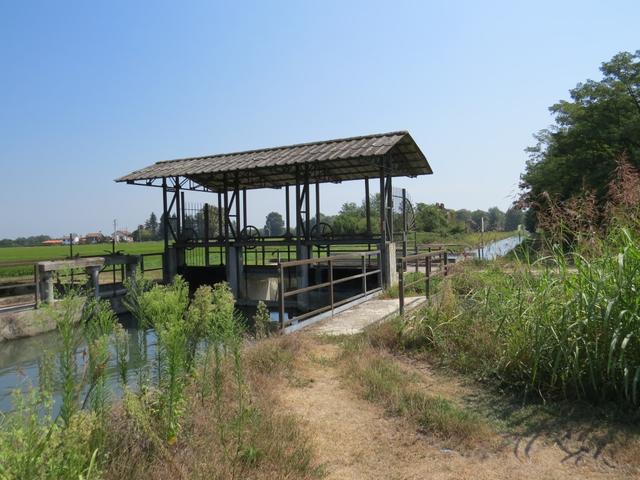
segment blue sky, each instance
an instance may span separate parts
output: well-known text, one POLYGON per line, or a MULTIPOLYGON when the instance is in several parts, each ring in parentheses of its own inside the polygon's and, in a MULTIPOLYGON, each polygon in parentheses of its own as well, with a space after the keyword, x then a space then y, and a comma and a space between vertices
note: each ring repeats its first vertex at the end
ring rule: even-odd
MULTIPOLYGON (((568 90, 587 78, 599 78, 598 65, 620 51, 640 49, 640 2, 537 2, 352 2, 346 1, 123 2, 0 2, 0 238, 45 233, 55 236, 70 232, 110 231, 113 219, 131 229, 161 207, 160 191, 114 183, 112 179, 158 160, 405 129, 409 130, 429 159, 435 175, 395 183, 407 187, 415 201, 444 202, 448 208, 507 208, 515 194, 533 133, 552 122, 547 106, 568 95, 568 90)), ((282 191, 250 193, 250 221, 261 227, 269 210, 282 210, 282 191)), ((323 212, 335 213, 344 201, 361 201, 363 186, 347 184, 323 189, 323 212)))

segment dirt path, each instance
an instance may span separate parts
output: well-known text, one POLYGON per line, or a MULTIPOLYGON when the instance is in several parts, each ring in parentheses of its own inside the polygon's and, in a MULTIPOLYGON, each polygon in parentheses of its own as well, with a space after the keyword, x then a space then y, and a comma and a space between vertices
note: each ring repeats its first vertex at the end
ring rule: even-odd
MULTIPOLYGON (((471 451, 461 452, 444 449, 440 443, 428 435, 419 433, 414 426, 399 418, 390 417, 380 406, 359 398, 342 382, 334 361, 340 347, 320 343, 306 334, 309 346, 307 357, 302 359, 296 373, 299 379, 282 388, 280 396, 284 406, 298 418, 315 445, 320 461, 324 464, 328 479, 504 479, 594 479, 635 478, 599 458, 563 450, 557 443, 540 438, 513 440, 507 446, 496 451, 471 451)), ((426 388, 434 380, 425 375, 426 388)), ((452 385, 449 391, 454 394, 456 389, 465 387, 452 385)), ((446 385, 438 393, 446 392, 446 385)))

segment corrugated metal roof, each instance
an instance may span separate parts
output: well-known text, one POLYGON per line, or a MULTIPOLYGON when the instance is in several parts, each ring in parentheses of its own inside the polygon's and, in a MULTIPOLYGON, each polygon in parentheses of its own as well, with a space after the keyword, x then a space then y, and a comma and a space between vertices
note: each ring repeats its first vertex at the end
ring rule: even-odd
POLYGON ((308 174, 310 182, 335 182, 380 176, 380 158, 388 157, 391 161, 393 176, 414 176, 433 173, 426 158, 407 131, 393 132, 240 152, 179 159, 159 162, 116 179, 117 182, 131 182, 169 177, 184 177, 212 190, 221 191, 232 187, 237 181, 240 188, 260 188, 279 187, 295 183, 297 175, 308 174))

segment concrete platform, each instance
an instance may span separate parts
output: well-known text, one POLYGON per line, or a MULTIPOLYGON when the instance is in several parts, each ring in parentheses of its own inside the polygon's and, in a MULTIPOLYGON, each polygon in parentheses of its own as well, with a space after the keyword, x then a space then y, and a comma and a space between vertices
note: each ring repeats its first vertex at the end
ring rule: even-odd
MULTIPOLYGON (((375 298, 355 306, 332 317, 310 325, 303 329, 310 332, 321 335, 350 335, 360 333, 367 326, 384 320, 397 314, 399 310, 399 299, 379 299, 375 298)), ((421 305, 426 301, 425 297, 407 297, 405 300, 405 312, 421 305)))

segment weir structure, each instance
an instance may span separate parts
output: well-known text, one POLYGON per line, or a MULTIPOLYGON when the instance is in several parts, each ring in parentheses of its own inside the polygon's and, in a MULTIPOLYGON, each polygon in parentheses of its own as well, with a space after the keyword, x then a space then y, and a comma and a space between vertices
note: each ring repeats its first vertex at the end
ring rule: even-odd
MULTIPOLYGON (((298 311, 308 310, 330 296, 333 303, 333 292, 310 288, 342 278, 343 290, 357 287, 369 292, 390 286, 395 281, 396 249, 394 230, 394 206, 392 182, 393 177, 412 177, 433 173, 425 156, 407 130, 232 153, 211 155, 158 162, 119 178, 115 182, 159 188, 162 192, 163 212, 160 222, 164 240, 163 281, 168 282, 177 274, 182 274, 192 287, 224 281, 228 282, 239 304, 250 305, 261 300, 272 306, 284 305, 284 297, 292 298, 286 307, 298 311), (321 184, 362 181, 366 226, 361 232, 341 235, 321 219, 321 184), (256 189, 278 189, 283 192, 284 232, 268 232, 248 223, 247 191, 256 189), (201 205, 190 204, 184 194, 189 192, 210 192, 211 201, 201 205), (362 270, 380 272, 377 276, 362 275, 350 282, 347 277, 362 270), (340 254, 341 259, 331 263, 316 260, 340 254), (292 288, 300 294, 294 298, 286 292, 292 288), (350 262, 345 254, 354 254, 354 260, 350 262)), ((402 250, 406 256, 406 231, 402 250)))

